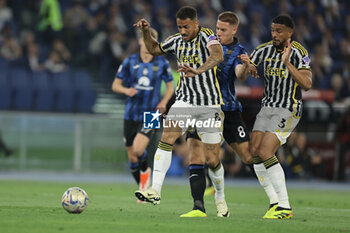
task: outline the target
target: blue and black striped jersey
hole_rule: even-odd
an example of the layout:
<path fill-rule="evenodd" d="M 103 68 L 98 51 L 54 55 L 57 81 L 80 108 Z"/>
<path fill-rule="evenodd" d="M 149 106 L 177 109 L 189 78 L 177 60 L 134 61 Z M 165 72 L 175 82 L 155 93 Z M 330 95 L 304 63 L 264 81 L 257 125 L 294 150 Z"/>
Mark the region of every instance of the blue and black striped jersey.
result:
<path fill-rule="evenodd" d="M 132 87 L 138 90 L 138 92 L 135 96 L 127 98 L 126 104 L 126 108 L 124 117 L 126 120 L 143 121 L 143 113 L 146 111 L 154 111 L 161 99 L 160 89 L 162 80 L 166 82 L 171 82 L 173 79 L 170 66 L 167 60 L 160 56 L 154 57 L 152 61 L 148 63 L 143 63 L 139 54 L 134 54 L 127 58 L 126 58 L 120 66 L 116 74 L 115 78 L 122 79 L 124 87 Z"/>
<path fill-rule="evenodd" d="M 241 103 L 237 100 L 236 95 L 234 82 L 236 78 L 235 68 L 238 64 L 242 64 L 241 60 L 236 56 L 247 53 L 246 52 L 245 48 L 238 42 L 237 38 L 234 38 L 234 42 L 228 45 L 222 45 L 224 53 L 224 61 L 218 65 L 217 74 L 221 92 L 224 104 L 221 107 L 223 111 L 233 111 L 237 110 L 242 111 Z"/>

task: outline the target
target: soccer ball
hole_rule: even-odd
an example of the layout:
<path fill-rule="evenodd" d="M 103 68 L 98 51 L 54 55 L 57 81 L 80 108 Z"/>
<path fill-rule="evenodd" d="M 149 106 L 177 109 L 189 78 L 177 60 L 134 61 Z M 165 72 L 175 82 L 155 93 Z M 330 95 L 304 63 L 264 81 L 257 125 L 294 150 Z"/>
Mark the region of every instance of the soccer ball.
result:
<path fill-rule="evenodd" d="M 82 189 L 78 187 L 71 187 L 65 191 L 62 197 L 62 205 L 65 210 L 70 213 L 79 213 L 83 212 L 86 208 L 88 203 L 88 196 L 86 192 Z"/>

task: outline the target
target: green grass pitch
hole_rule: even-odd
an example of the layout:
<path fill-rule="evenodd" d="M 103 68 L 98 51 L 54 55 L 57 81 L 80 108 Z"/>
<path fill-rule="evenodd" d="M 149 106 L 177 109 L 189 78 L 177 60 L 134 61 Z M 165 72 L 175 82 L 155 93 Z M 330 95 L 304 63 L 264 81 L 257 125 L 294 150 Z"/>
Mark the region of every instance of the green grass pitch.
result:
<path fill-rule="evenodd" d="M 104 183 L 51 182 L 17 181 L 0 181 L 0 233 L 9 233 L 72 232 L 76 233 L 105 232 L 125 233 L 129 232 L 142 233 L 148 232 L 155 233 L 159 232 L 163 233 L 172 232 L 176 233 L 195 232 L 252 232 L 256 233 L 293 232 L 327 233 L 344 232 L 350 232 L 350 191 L 311 190 L 289 189 L 290 198 L 294 211 L 294 217 L 289 220 L 263 220 L 262 217 L 268 205 L 264 192 L 259 186 L 253 188 L 241 187 L 226 187 L 226 199 L 232 215 L 226 219 L 216 217 L 216 210 L 213 196 L 206 197 L 205 202 L 208 218 L 195 218 L 183 219 L 178 216 L 190 210 L 192 206 L 189 185 L 164 185 L 161 204 L 157 207 L 150 204 L 137 204 L 133 192 L 137 189 L 136 185 L 130 184 Z M 69 214 L 62 208 L 60 200 L 63 193 L 67 187 L 78 186 L 86 190 L 89 196 L 89 203 L 87 209 L 82 214 Z"/>

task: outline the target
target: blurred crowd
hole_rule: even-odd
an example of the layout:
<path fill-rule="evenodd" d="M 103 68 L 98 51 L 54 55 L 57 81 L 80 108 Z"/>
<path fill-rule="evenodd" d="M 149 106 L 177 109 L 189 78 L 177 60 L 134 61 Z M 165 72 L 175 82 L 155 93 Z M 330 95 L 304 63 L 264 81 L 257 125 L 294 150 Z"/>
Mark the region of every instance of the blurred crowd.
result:
<path fill-rule="evenodd" d="M 349 95 L 350 91 L 350 25 L 350 2 L 335 0 L 254 0 L 250 1 L 236 0 L 197 0 L 193 1 L 183 0 L 170 1 L 156 0 L 34 0 L 30 1 L 20 0 L 0 0 L 0 56 L 5 59 L 13 61 L 20 59 L 27 59 L 27 64 L 30 69 L 38 70 L 47 69 L 53 72 L 59 72 L 65 70 L 66 66 L 81 67 L 87 67 L 96 72 L 98 78 L 103 82 L 111 82 L 115 71 L 124 58 L 137 51 L 138 47 L 133 23 L 142 17 L 150 21 L 153 27 L 159 31 L 161 41 L 176 32 L 175 13 L 181 6 L 191 5 L 197 8 L 201 25 L 214 29 L 217 15 L 224 10 L 230 10 L 236 12 L 240 19 L 240 25 L 238 37 L 250 53 L 259 44 L 270 40 L 270 25 L 272 18 L 281 13 L 289 14 L 294 18 L 296 25 L 294 38 L 307 48 L 310 53 L 314 78 L 313 88 L 337 90 L 337 98 L 343 98 Z M 248 82 L 247 85 L 262 85 L 261 82 Z"/>
<path fill-rule="evenodd" d="M 124 58 L 138 51 L 137 33 L 132 25 L 140 18 L 146 18 L 159 33 L 159 40 L 163 40 L 177 31 L 175 17 L 175 12 L 184 5 L 192 5 L 198 10 L 200 25 L 215 29 L 216 17 L 220 12 L 228 10 L 236 12 L 241 20 L 237 36 L 250 54 L 257 45 L 271 40 L 270 27 L 272 18 L 283 13 L 291 15 L 296 25 L 293 38 L 299 42 L 309 51 L 312 63 L 313 79 L 313 89 L 335 90 L 335 103 L 342 103 L 350 98 L 350 1 L 340 0 L 222 0 L 35 0 L 0 0 L 0 60 L 12 65 L 23 67 L 31 71 L 48 71 L 52 73 L 64 72 L 71 67 L 88 69 L 98 82 L 110 86 L 117 68 Z M 306 147 L 306 136 L 298 132 L 280 152 L 280 158 L 286 168 L 288 177 L 320 177 L 325 164 L 319 154 Z M 246 167 L 234 156 L 228 147 L 222 146 L 227 175 L 239 176 L 249 173 Z M 242 85 L 255 86 L 263 86 L 262 80 L 249 79 Z M 177 145 L 179 155 L 187 154 L 182 142 Z M 173 69 L 176 69 L 176 62 L 173 57 L 169 57 Z M 179 165 L 187 162 L 181 158 L 177 160 Z"/>

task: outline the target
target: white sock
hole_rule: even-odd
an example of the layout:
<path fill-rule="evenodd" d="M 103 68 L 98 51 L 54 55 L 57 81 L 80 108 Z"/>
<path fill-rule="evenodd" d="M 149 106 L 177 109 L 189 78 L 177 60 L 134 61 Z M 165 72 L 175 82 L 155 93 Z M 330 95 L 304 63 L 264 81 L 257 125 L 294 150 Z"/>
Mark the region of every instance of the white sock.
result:
<path fill-rule="evenodd" d="M 160 196 L 161 192 L 162 186 L 167 172 L 170 166 L 172 157 L 172 151 L 166 150 L 165 150 L 158 148 L 156 152 L 154 157 L 154 161 L 152 179 L 152 187 Z"/>
<path fill-rule="evenodd" d="M 212 181 L 213 184 L 216 191 L 215 194 L 215 198 L 216 202 L 220 201 L 225 200 L 224 187 L 224 169 L 220 161 L 220 168 L 215 171 L 209 168 L 209 176 Z"/>
<path fill-rule="evenodd" d="M 253 165 L 254 169 L 255 172 L 261 185 L 264 189 L 269 199 L 270 203 L 271 204 L 278 203 L 278 197 L 270 180 L 267 173 L 268 173 L 263 163 L 258 163 L 260 164 L 255 164 Z"/>
<path fill-rule="evenodd" d="M 267 173 L 270 180 L 277 194 L 278 198 L 278 206 L 281 207 L 286 208 L 290 208 L 290 204 L 288 199 L 288 195 L 285 180 L 285 175 L 283 169 L 280 164 L 279 161 L 278 163 L 271 166 L 267 168 Z"/>

